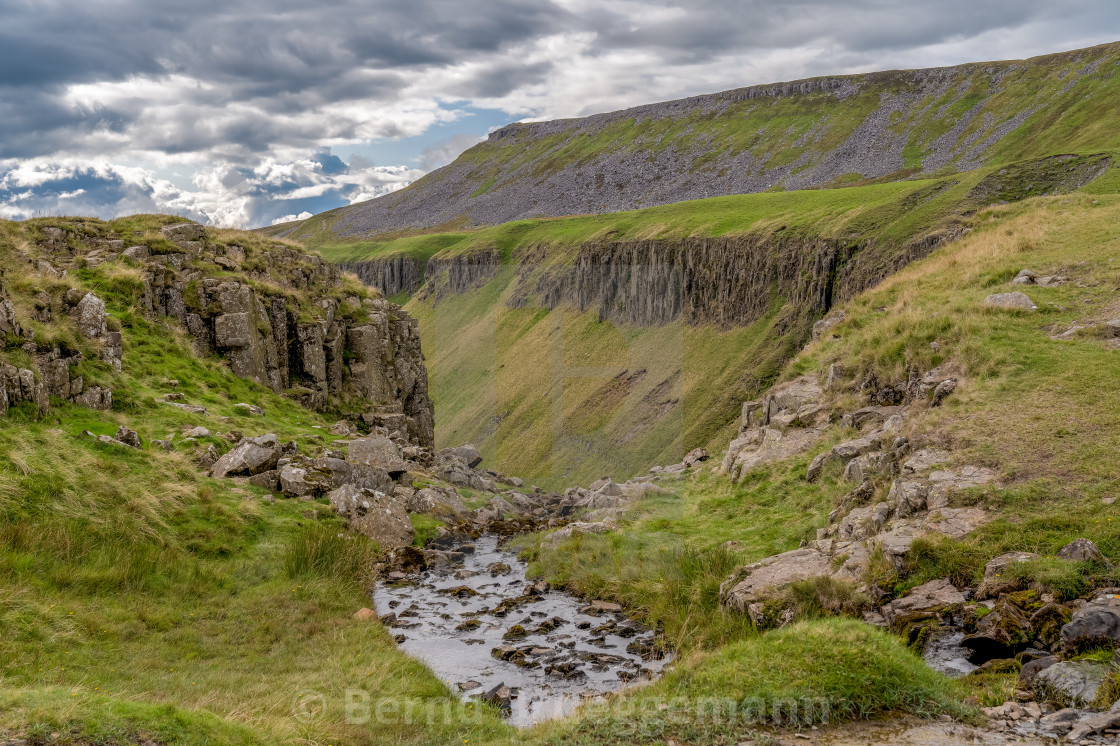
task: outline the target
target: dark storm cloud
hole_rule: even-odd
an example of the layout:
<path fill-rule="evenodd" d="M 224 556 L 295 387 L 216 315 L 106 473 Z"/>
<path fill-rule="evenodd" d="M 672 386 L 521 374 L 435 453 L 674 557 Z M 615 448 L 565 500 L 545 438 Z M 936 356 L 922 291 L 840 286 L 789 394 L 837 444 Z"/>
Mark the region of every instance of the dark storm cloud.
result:
<path fill-rule="evenodd" d="M 266 200 L 289 201 L 293 214 L 321 206 L 329 194 L 338 204 L 401 187 L 416 175 L 411 167 L 372 167 L 359 156 L 346 165 L 326 149 L 338 145 L 374 147 L 379 140 L 421 136 L 433 126 L 467 116 L 470 107 L 504 111 L 510 118 L 565 117 L 774 80 L 902 66 L 913 67 L 1044 53 L 1120 38 L 1120 5 L 1108 0 L 1015 0 L 1011 2 L 862 0 L 697 0 L 687 3 L 650 0 L 208 0 L 0 0 L 0 175 L 32 160 L 40 167 L 102 159 L 94 181 L 75 189 L 60 181 L 54 191 L 89 208 L 101 193 L 108 212 L 148 197 L 238 222 L 274 219 Z M 446 140 L 418 145 L 412 162 L 427 170 L 446 162 L 486 132 L 459 133 Z M 108 168 L 114 163 L 146 164 L 148 174 L 181 168 L 195 187 L 192 194 Z M 11 215 L 23 191 L 10 190 L 2 195 Z M 280 183 L 272 177 L 287 170 L 295 181 Z M 47 205 L 49 194 L 33 197 Z"/>

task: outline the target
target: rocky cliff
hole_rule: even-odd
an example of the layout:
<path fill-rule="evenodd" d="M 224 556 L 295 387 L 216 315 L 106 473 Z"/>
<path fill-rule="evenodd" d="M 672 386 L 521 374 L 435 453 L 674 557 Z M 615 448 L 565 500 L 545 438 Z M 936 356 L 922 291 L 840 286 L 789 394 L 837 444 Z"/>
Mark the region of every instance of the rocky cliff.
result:
<path fill-rule="evenodd" d="M 343 263 L 338 265 L 340 271 L 354 273 L 368 286 L 377 289 L 386 296 L 392 296 L 402 292 L 410 294 L 419 289 L 424 273 L 424 266 L 418 259 L 402 255 L 367 261 Z"/>
<path fill-rule="evenodd" d="M 31 242 L 21 284 L 44 287 L 33 297 L 34 320 L 44 326 L 57 319 L 75 327 L 83 344 L 42 344 L 43 333 L 19 324 L 17 308 L 5 299 L 0 325 L 8 335 L 8 350 L 18 346 L 29 364 L 22 368 L 5 363 L 5 405 L 29 400 L 45 411 L 51 395 L 91 407 L 110 408 L 112 392 L 84 380 L 78 365 L 92 354 L 120 371 L 123 341 L 119 331 L 110 331 L 105 301 L 92 292 L 70 285 L 73 275 L 105 264 L 118 281 L 126 277 L 136 306 L 151 317 L 172 317 L 190 333 L 199 354 L 217 354 L 227 360 L 234 374 L 293 397 L 309 408 L 360 415 L 367 423 L 403 433 L 421 445 L 430 446 L 434 439 L 433 411 L 416 321 L 398 306 L 373 296 L 358 283 L 343 283 L 337 267 L 289 245 L 238 240 L 227 235 L 215 240 L 202 226 L 192 223 L 168 225 L 125 241 L 98 221 L 76 221 L 60 225 L 23 227 Z"/>
<path fill-rule="evenodd" d="M 541 267 L 534 262 L 530 251 L 519 266 L 522 284 L 511 303 L 515 306 L 526 305 L 533 296 L 545 308 L 565 306 L 583 311 L 596 310 L 601 320 L 638 326 L 659 326 L 682 319 L 691 325 L 712 324 L 722 327 L 742 326 L 759 320 L 781 299 L 808 316 L 820 316 L 837 303 L 878 282 L 893 269 L 934 249 L 949 233 L 889 257 L 866 244 L 838 239 L 747 236 L 582 244 L 572 265 Z"/>
<path fill-rule="evenodd" d="M 513 124 L 498 130 L 450 164 L 401 191 L 313 218 L 311 224 L 284 225 L 274 233 L 297 239 L 324 228 L 338 237 L 371 236 L 438 226 L 459 228 L 536 217 L 607 213 L 723 195 L 847 185 L 865 180 L 893 180 L 1049 155 L 1094 142 L 1103 149 L 1120 146 L 1108 101 L 1115 100 L 1120 82 L 1115 75 L 1120 46 L 1115 44 L 1021 61 L 978 63 L 944 68 L 871 73 L 751 87 L 575 119 Z"/>

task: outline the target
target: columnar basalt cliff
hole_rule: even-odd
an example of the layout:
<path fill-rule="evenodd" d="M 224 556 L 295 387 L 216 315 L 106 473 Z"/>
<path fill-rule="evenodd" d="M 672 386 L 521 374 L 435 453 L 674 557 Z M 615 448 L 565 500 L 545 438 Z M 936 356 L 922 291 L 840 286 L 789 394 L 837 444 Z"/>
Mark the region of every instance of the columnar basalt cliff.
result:
<path fill-rule="evenodd" d="M 682 320 L 693 325 L 741 326 L 755 322 L 773 309 L 776 299 L 787 303 L 810 317 L 819 317 L 840 302 L 873 285 L 892 272 L 925 255 L 958 234 L 957 229 L 945 229 L 900 246 L 878 247 L 873 242 L 811 237 L 742 236 L 581 244 L 572 262 L 549 260 L 549 247 L 535 247 L 512 258 L 517 265 L 518 283 L 508 303 L 515 308 L 536 305 L 549 309 L 564 306 L 584 311 L 596 311 L 602 320 L 642 327 L 660 326 Z M 484 251 L 431 260 L 423 296 L 467 292 L 494 278 L 501 263 L 496 251 Z"/>
<path fill-rule="evenodd" d="M 691 324 L 744 325 L 760 319 L 779 297 L 809 313 L 821 314 L 830 307 L 834 294 L 850 292 L 849 286 L 860 285 L 853 277 L 846 283 L 836 279 L 842 265 L 858 253 L 858 248 L 837 240 L 811 239 L 780 241 L 751 236 L 734 238 L 688 239 L 681 241 L 645 241 L 582 245 L 573 265 L 540 272 L 530 283 L 546 308 L 566 305 L 583 311 L 596 310 L 602 320 L 641 326 L 660 326 L 681 319 Z M 524 275 L 532 274 L 532 263 L 522 266 Z"/>
<path fill-rule="evenodd" d="M 367 285 L 376 289 L 386 296 L 392 296 L 402 292 L 410 294 L 416 291 L 421 285 L 424 269 L 419 260 L 402 255 L 368 261 L 338 264 L 340 271 L 354 273 Z"/>
<path fill-rule="evenodd" d="M 497 250 L 483 250 L 462 254 L 458 254 L 447 257 L 436 257 L 428 261 L 426 275 L 431 279 L 424 289 L 424 295 L 434 292 L 436 302 L 446 292 L 463 293 L 481 286 L 495 277 L 501 264 L 501 259 Z"/>

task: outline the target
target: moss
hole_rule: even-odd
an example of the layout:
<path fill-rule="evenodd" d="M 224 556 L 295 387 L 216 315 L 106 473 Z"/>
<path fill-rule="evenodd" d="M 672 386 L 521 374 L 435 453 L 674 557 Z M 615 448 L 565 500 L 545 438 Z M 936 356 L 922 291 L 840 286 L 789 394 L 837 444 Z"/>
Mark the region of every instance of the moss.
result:
<path fill-rule="evenodd" d="M 972 673 L 974 675 L 996 675 L 1017 674 L 1021 671 L 1022 665 L 1020 662 L 1014 659 L 994 659 L 984 663 Z"/>
<path fill-rule="evenodd" d="M 1045 603 L 1041 600 L 1037 591 L 1033 590 L 1026 590 L 1006 593 L 1005 598 L 1012 604 L 1025 613 L 1030 614 L 1042 608 Z"/>

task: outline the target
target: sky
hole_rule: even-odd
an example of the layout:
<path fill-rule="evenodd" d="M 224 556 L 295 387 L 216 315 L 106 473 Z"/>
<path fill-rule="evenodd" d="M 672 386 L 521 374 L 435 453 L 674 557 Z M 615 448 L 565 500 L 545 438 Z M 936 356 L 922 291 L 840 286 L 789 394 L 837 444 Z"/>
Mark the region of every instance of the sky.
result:
<path fill-rule="evenodd" d="M 1110 0 L 921 0 L 698 0 L 686 4 L 644 0 L 361 0 L 0 0 L 0 218 L 17 219 L 45 215 L 115 216 L 140 212 L 170 212 L 215 225 L 251 228 L 294 219 L 387 194 L 438 168 L 506 123 L 578 116 L 749 85 L 815 76 L 1021 58 L 1120 40 L 1120 4 Z"/>

